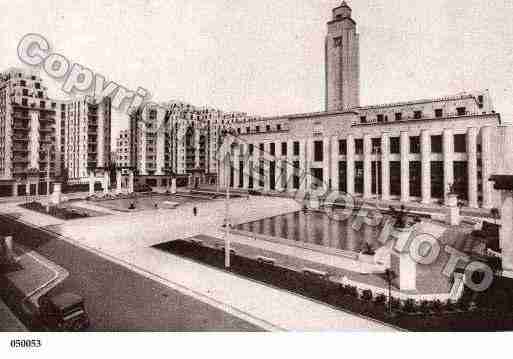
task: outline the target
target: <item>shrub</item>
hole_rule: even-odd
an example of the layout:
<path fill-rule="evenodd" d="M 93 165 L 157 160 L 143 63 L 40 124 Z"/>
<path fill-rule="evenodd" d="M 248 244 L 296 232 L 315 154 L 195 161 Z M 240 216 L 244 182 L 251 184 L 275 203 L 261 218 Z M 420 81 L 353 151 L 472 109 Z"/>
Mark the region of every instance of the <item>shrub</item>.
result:
<path fill-rule="evenodd" d="M 422 313 L 428 313 L 430 310 L 430 303 L 426 300 L 422 300 L 419 306 L 419 308 Z"/>
<path fill-rule="evenodd" d="M 378 304 L 382 305 L 386 303 L 387 302 L 387 298 L 385 294 L 378 294 L 375 298 L 374 300 L 376 304 Z"/>
<path fill-rule="evenodd" d="M 443 306 L 444 306 L 442 302 L 438 299 L 433 302 L 432 303 L 432 307 L 435 312 L 439 312 L 442 311 Z"/>
<path fill-rule="evenodd" d="M 361 298 L 362 300 L 367 301 L 372 301 L 373 297 L 373 294 L 371 290 L 364 290 L 362 293 Z"/>
<path fill-rule="evenodd" d="M 356 287 L 354 286 L 353 286 L 348 285 L 344 286 L 344 295 L 356 298 L 358 298 L 358 291 Z"/>
<path fill-rule="evenodd" d="M 400 300 L 392 297 L 391 300 L 391 305 L 392 309 L 399 309 L 401 308 L 401 304 Z"/>
<path fill-rule="evenodd" d="M 408 313 L 413 313 L 416 309 L 416 305 L 414 300 L 412 299 L 407 299 L 403 304 L 403 310 Z"/>
<path fill-rule="evenodd" d="M 448 299 L 444 304 L 443 306 L 443 310 L 448 311 L 453 311 L 455 309 L 455 305 L 452 300 Z"/>

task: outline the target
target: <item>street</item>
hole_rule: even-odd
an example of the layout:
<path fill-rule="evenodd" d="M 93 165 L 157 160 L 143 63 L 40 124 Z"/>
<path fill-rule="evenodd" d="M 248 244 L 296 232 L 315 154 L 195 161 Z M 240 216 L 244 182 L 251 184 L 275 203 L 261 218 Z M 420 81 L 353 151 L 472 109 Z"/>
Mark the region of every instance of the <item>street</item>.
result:
<path fill-rule="evenodd" d="M 65 281 L 50 291 L 49 296 L 64 292 L 73 292 L 85 297 L 86 308 L 90 317 L 92 331 L 261 331 L 260 328 L 202 302 L 167 287 L 121 266 L 52 236 L 40 230 L 32 228 L 6 217 L 0 216 L 0 236 L 13 235 L 15 242 L 33 250 L 69 271 L 70 275 Z M 38 330 L 37 323 L 24 321 L 26 326 L 33 330 Z M 3 297 L 7 294 L 0 292 Z"/>

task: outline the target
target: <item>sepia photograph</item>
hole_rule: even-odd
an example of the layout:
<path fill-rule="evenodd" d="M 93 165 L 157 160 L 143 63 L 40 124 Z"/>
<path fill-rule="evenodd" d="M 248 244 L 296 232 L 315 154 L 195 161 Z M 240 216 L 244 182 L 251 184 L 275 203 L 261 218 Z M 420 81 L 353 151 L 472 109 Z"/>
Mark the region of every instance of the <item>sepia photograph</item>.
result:
<path fill-rule="evenodd" d="M 212 333 L 229 346 L 242 334 L 244 346 L 263 347 L 283 334 L 286 345 L 314 345 L 314 338 L 359 346 L 354 356 L 376 337 L 378 354 L 389 338 L 400 346 L 406 333 L 460 333 L 462 341 L 471 341 L 477 333 L 499 343 L 513 328 L 513 1 L 407 0 L 124 0 L 0 0 L 0 338 L 7 357 L 18 352 L 41 352 L 64 336 L 81 347 L 101 347 L 102 333 L 118 333 L 126 344 L 149 332 L 147 340 L 178 341 L 177 333 L 190 333 L 189 347 L 199 346 Z M 240 357 L 235 349 L 225 355 Z"/>

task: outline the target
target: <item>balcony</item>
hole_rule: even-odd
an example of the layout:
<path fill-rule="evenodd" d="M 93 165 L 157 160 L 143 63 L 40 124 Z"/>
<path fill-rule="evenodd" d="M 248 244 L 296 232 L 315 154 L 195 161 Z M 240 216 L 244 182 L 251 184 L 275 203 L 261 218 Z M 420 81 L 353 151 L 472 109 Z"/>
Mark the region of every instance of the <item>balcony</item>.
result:
<path fill-rule="evenodd" d="M 29 152 L 28 148 L 20 147 L 13 147 L 12 151 L 15 152 L 27 153 Z"/>
<path fill-rule="evenodd" d="M 45 133 L 50 133 L 54 132 L 54 128 L 52 127 L 41 127 L 40 126 L 39 131 Z"/>
<path fill-rule="evenodd" d="M 29 142 L 29 138 L 25 136 L 13 136 L 13 141 L 18 142 Z"/>
<path fill-rule="evenodd" d="M 28 163 L 29 161 L 28 157 L 16 157 L 14 158 L 13 158 L 12 162 L 15 163 Z"/>

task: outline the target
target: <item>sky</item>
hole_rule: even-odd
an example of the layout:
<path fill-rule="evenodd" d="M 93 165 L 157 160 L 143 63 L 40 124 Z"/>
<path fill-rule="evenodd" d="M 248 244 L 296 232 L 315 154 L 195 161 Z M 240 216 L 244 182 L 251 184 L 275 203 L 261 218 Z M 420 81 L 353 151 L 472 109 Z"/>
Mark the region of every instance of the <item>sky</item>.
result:
<path fill-rule="evenodd" d="M 116 0 L 0 0 L 0 69 L 22 65 L 16 54 L 17 44 L 26 33 L 39 33 L 49 40 L 52 50 L 132 90 L 142 87 L 148 90 L 156 101 L 180 100 L 197 105 L 207 105 L 227 111 L 240 111 L 267 116 L 319 111 L 324 110 L 324 39 L 332 8 L 341 4 L 339 0 Z M 436 0 L 424 1 L 402 0 L 349 0 L 360 35 L 361 87 L 361 104 L 366 105 L 435 97 L 473 90 L 490 89 L 496 108 L 507 122 L 513 117 L 513 0 Z M 120 112 L 113 115 L 113 133 L 128 126 L 127 117 Z M 46 83 L 52 97 L 63 98 L 59 82 L 49 78 Z"/>

